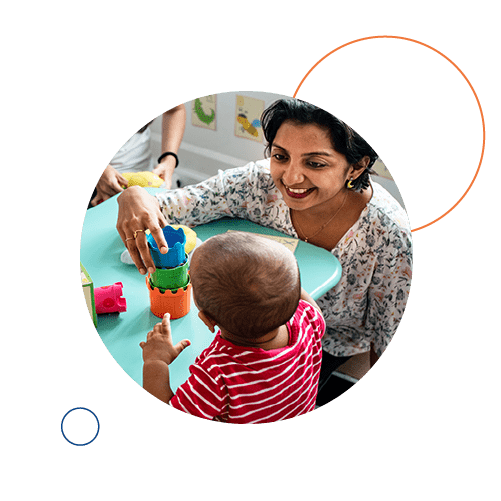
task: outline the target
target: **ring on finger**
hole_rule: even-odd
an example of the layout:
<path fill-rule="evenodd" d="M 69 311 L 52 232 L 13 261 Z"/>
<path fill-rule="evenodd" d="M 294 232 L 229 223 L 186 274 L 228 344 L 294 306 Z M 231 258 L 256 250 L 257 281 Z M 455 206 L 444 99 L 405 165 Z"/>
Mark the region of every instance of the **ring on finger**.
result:
<path fill-rule="evenodd" d="M 134 233 L 134 239 L 136 239 L 137 235 L 138 232 L 142 232 L 145 230 L 140 229 L 138 231 L 137 229 Z"/>

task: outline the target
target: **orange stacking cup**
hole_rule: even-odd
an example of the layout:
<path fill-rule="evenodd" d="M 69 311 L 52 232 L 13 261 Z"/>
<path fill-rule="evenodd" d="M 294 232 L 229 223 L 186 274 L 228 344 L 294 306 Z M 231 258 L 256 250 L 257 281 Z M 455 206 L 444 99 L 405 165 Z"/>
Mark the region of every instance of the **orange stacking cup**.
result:
<path fill-rule="evenodd" d="M 170 313 L 171 319 L 176 319 L 184 316 L 190 311 L 191 293 L 192 285 L 190 279 L 185 286 L 177 289 L 162 289 L 154 286 L 152 286 L 149 274 L 146 279 L 146 284 L 149 292 L 150 300 L 150 309 L 155 316 L 162 318 L 167 312 Z"/>

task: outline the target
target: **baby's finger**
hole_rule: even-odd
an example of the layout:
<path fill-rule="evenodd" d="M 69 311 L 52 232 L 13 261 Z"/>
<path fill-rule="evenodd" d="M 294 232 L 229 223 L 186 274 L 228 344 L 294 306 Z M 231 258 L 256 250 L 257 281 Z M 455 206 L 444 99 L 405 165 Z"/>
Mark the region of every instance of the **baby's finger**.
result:
<path fill-rule="evenodd" d="M 141 348 L 145 348 L 143 347 L 147 345 L 146 344 L 145 342 L 140 342 L 139 345 Z"/>
<path fill-rule="evenodd" d="M 188 339 L 184 339 L 176 344 L 174 347 L 174 348 L 176 351 L 177 355 L 178 355 L 186 348 L 191 345 L 191 343 Z"/>
<path fill-rule="evenodd" d="M 154 334 L 158 335 L 162 335 L 162 323 L 156 323 L 154 327 L 152 332 L 152 336 Z"/>
<path fill-rule="evenodd" d="M 170 314 L 168 312 L 162 317 L 161 328 L 162 334 L 168 336 L 170 339 L 171 335 L 170 315 Z"/>

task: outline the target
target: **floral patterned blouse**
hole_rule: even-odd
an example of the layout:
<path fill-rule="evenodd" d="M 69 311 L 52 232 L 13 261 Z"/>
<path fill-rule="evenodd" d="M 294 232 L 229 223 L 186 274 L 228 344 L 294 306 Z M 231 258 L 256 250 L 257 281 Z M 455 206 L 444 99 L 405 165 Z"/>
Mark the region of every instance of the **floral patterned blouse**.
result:
<path fill-rule="evenodd" d="M 373 194 L 357 221 L 346 233 L 331 252 L 339 261 L 343 270 L 341 279 L 335 287 L 317 300 L 326 320 L 327 331 L 323 339 L 323 349 L 335 356 L 348 356 L 369 351 L 372 343 L 378 356 L 382 354 L 394 335 L 405 309 L 410 287 L 412 272 L 412 251 L 411 232 L 406 213 L 392 196 L 377 183 L 372 182 Z M 290 217 L 289 209 L 271 177 L 268 159 L 250 163 L 243 167 L 221 171 L 215 176 L 199 184 L 156 194 L 165 217 L 173 224 L 182 224 L 192 227 L 225 217 L 242 218 L 298 238 Z"/>

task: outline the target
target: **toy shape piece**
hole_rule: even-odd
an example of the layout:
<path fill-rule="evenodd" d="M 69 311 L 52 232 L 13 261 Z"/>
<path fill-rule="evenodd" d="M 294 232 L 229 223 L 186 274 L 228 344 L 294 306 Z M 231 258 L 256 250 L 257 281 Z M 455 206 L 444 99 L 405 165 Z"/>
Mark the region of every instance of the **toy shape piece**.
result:
<path fill-rule="evenodd" d="M 128 182 L 128 187 L 134 186 L 158 188 L 164 183 L 164 180 L 157 175 L 150 171 L 144 171 L 140 172 L 126 172 L 121 174 Z"/>
<path fill-rule="evenodd" d="M 184 225 L 170 225 L 174 228 L 177 229 L 182 228 L 185 233 L 186 237 L 185 250 L 186 254 L 190 254 L 192 250 L 196 247 L 197 241 L 197 236 L 196 232 L 192 229 Z"/>
<path fill-rule="evenodd" d="M 122 295 L 123 284 L 120 281 L 112 285 L 100 287 L 94 289 L 95 302 L 97 314 L 120 312 L 126 312 L 126 299 Z"/>
<path fill-rule="evenodd" d="M 166 312 L 170 313 L 172 319 L 177 319 L 189 314 L 191 303 L 191 291 L 192 287 L 190 279 L 184 287 L 172 290 L 170 289 L 165 290 L 152 285 L 149 277 L 146 277 L 146 284 L 149 292 L 150 300 L 150 308 L 152 313 L 161 319 Z"/>
<path fill-rule="evenodd" d="M 163 268 L 175 268 L 181 265 L 185 260 L 185 253 L 186 235 L 182 228 L 176 229 L 169 225 L 167 225 L 162 230 L 169 249 L 166 254 L 161 254 L 155 241 L 151 234 L 146 234 L 151 255 L 156 267 Z"/>
<path fill-rule="evenodd" d="M 174 268 L 156 268 L 155 272 L 151 276 L 151 282 L 154 287 L 165 289 L 176 289 L 186 286 L 189 280 L 188 270 L 189 268 L 189 260 L 187 255 L 185 253 L 185 260 L 183 264 Z"/>

